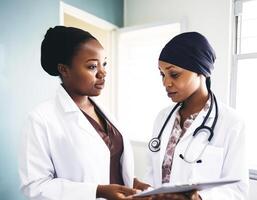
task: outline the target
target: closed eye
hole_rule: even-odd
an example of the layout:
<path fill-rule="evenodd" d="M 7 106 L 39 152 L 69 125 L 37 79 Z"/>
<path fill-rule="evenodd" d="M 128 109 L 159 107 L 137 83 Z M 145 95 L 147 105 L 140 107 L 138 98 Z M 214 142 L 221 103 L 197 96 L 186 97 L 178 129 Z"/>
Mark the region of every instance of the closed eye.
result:
<path fill-rule="evenodd" d="M 170 73 L 170 77 L 174 78 L 178 78 L 180 74 L 175 72 L 171 72 L 173 73 Z"/>

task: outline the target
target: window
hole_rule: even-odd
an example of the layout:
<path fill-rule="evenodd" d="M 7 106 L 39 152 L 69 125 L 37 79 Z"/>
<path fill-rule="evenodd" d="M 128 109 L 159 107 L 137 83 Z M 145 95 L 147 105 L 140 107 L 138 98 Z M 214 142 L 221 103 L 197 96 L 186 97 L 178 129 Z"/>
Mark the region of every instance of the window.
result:
<path fill-rule="evenodd" d="M 248 153 L 249 164 L 251 169 L 257 169 L 257 161 L 256 157 L 255 152 L 257 152 L 257 129 L 255 126 L 257 118 L 257 107 L 255 103 L 257 102 L 257 94 L 256 90 L 257 78 L 257 31 L 257 0 L 252 0 L 248 1 L 244 0 L 236 0 L 235 3 L 236 40 L 235 51 L 235 64 L 233 70 L 235 75 L 231 85 L 233 90 L 231 98 L 235 100 L 233 104 L 245 120 L 246 124 L 247 141 Z"/>
<path fill-rule="evenodd" d="M 175 24 L 161 25 L 152 27 L 132 29 L 124 29 L 119 31 L 118 38 L 118 87 L 118 119 L 122 124 L 128 135 L 131 140 L 145 142 L 151 138 L 154 120 L 160 110 L 171 104 L 170 100 L 166 95 L 165 89 L 162 85 L 162 81 L 158 67 L 158 58 L 161 50 L 166 43 L 174 36 L 180 33 L 180 23 L 173 23 Z"/>

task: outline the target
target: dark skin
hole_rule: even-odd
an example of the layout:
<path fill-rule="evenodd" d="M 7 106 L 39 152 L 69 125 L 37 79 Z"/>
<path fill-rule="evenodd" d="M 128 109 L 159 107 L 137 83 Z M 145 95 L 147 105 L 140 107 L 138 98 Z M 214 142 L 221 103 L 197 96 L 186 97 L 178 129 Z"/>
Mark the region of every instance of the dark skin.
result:
<path fill-rule="evenodd" d="M 65 89 L 70 96 L 79 108 L 85 112 L 92 118 L 101 126 L 104 127 L 104 125 L 96 113 L 93 104 L 90 102 L 89 97 L 97 96 L 101 94 L 101 92 L 104 87 L 106 72 L 105 68 L 106 64 L 106 58 L 104 49 L 101 45 L 97 40 L 92 39 L 87 41 L 80 44 L 79 47 L 73 56 L 70 65 L 58 64 L 58 70 L 62 80 L 62 84 Z M 128 200 L 132 199 L 132 195 L 139 191 L 137 189 L 143 188 L 144 184 L 137 180 L 133 182 L 136 183 L 136 189 L 132 189 L 128 187 L 116 184 L 102 185 L 98 185 L 96 193 L 96 198 L 104 198 L 112 200 Z M 137 198 L 140 200 L 146 200 L 150 198 Z"/>
<path fill-rule="evenodd" d="M 165 194 L 161 194 L 153 196 L 152 195 L 152 200 L 201 200 L 201 199 L 198 194 L 197 191 L 189 191 L 191 192 L 180 193 L 176 193 L 168 194 L 170 193 Z"/>
<path fill-rule="evenodd" d="M 87 97 L 100 95 L 101 91 L 104 87 L 106 72 L 105 68 L 106 64 L 106 59 L 104 50 L 100 43 L 95 40 L 90 40 L 82 44 L 81 43 L 79 50 L 75 54 L 71 62 L 71 66 L 59 64 L 58 69 L 61 75 L 63 81 L 63 85 L 65 89 L 80 109 L 87 113 L 91 117 L 100 125 L 103 125 L 96 113 L 92 104 Z"/>
<path fill-rule="evenodd" d="M 169 97 L 171 98 L 173 102 L 181 102 L 183 103 L 179 111 L 180 117 L 181 117 L 180 126 L 183 127 L 184 122 L 189 116 L 202 110 L 206 103 L 208 99 L 208 90 L 205 83 L 206 78 L 202 75 L 193 72 L 172 64 L 163 61 L 159 61 L 159 67 L 160 73 L 162 77 L 163 84 Z M 202 200 L 198 192 L 199 191 L 188 191 L 190 192 L 166 194 L 161 194 L 153 196 L 152 197 L 153 200 Z"/>
<path fill-rule="evenodd" d="M 159 66 L 160 72 L 163 78 L 163 84 L 167 91 L 168 95 L 172 100 L 174 102 L 183 102 L 183 104 L 179 111 L 181 118 L 181 128 L 184 122 L 189 116 L 202 110 L 208 99 L 208 91 L 205 82 L 205 78 L 203 75 L 195 73 L 172 64 L 163 61 L 159 61 Z"/>

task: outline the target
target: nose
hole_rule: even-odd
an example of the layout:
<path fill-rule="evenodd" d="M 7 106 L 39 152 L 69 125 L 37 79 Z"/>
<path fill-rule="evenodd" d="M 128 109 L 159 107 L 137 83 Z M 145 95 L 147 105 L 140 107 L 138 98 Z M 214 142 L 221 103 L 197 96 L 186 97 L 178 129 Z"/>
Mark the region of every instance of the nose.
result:
<path fill-rule="evenodd" d="M 173 87 L 171 86 L 173 85 L 171 80 L 165 77 L 163 79 L 163 84 L 165 88 Z"/>
<path fill-rule="evenodd" d="M 101 65 L 96 75 L 96 77 L 100 79 L 104 79 L 106 76 L 106 71 L 104 67 L 102 66 Z"/>

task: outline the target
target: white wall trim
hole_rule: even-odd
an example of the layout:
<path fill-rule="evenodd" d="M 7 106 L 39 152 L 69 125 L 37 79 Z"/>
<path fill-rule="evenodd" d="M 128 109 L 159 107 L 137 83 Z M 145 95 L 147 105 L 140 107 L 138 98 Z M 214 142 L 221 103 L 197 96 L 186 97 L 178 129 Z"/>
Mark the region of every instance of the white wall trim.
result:
<path fill-rule="evenodd" d="M 152 23 L 148 23 L 140 25 L 130 26 L 125 26 L 124 28 L 120 28 L 117 30 L 119 33 L 131 31 L 138 30 L 142 29 L 155 27 L 158 26 L 173 24 L 178 23 L 180 24 L 181 32 L 185 32 L 187 29 L 187 22 L 186 18 L 183 18 L 179 20 L 174 20 L 170 21 L 172 20 L 158 22 Z"/>
<path fill-rule="evenodd" d="M 236 57 L 238 60 L 247 59 L 256 59 L 257 57 L 257 53 L 246 53 L 248 54 L 244 54 L 236 55 Z"/>
<path fill-rule="evenodd" d="M 231 20 L 232 18 L 231 33 L 231 46 L 229 54 L 230 56 L 231 61 L 230 68 L 230 79 L 229 86 L 230 90 L 229 95 L 229 105 L 233 107 L 234 109 L 236 106 L 236 101 L 237 75 L 237 62 L 235 54 L 236 54 L 237 44 L 237 34 L 236 17 L 239 18 L 239 16 L 236 16 L 236 6 L 234 1 L 232 4 Z"/>
<path fill-rule="evenodd" d="M 118 28 L 118 27 L 111 23 L 95 16 L 87 12 L 72 6 L 61 1 L 60 2 L 60 11 L 59 15 L 60 19 L 60 25 L 63 25 L 64 23 L 64 14 L 66 13 L 79 19 L 86 22 L 103 29 L 109 30 L 113 30 Z"/>

